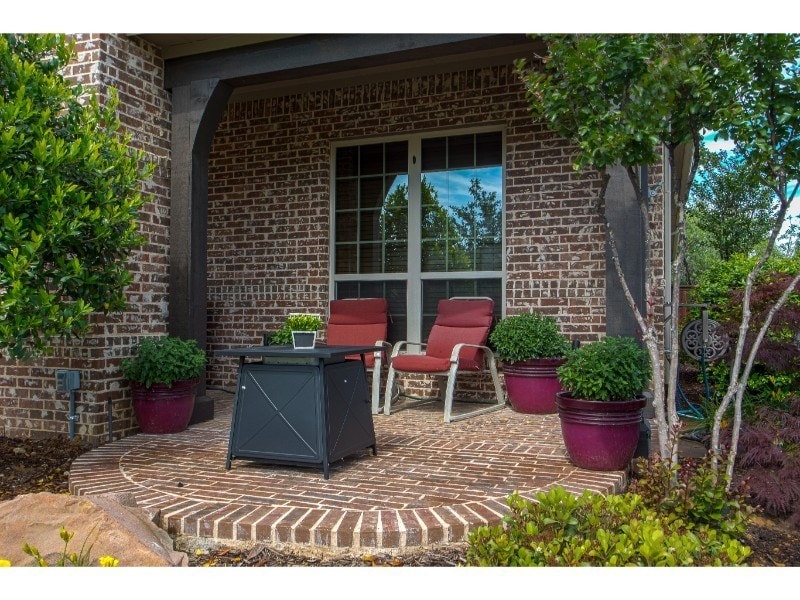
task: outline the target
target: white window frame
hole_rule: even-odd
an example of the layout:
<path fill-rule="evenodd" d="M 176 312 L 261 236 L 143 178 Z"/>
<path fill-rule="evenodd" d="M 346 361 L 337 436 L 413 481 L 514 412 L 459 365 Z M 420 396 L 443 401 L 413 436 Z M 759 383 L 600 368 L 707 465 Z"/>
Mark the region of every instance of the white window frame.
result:
<path fill-rule="evenodd" d="M 430 131 L 412 134 L 338 141 L 331 144 L 330 165 L 329 289 L 330 299 L 335 297 L 336 283 L 342 281 L 389 280 L 406 281 L 406 295 L 407 327 L 405 340 L 421 341 L 422 321 L 422 288 L 424 280 L 449 280 L 487 278 L 501 280 L 501 313 L 505 315 L 507 273 L 506 262 L 506 129 L 500 126 L 482 126 L 478 127 Z M 501 132 L 502 158 L 501 263 L 501 271 L 422 272 L 421 213 L 421 149 L 422 139 L 484 133 Z M 391 142 L 408 141 L 408 271 L 403 273 L 347 274 L 335 275 L 336 231 L 336 200 L 335 196 L 336 182 L 336 152 L 338 148 Z"/>

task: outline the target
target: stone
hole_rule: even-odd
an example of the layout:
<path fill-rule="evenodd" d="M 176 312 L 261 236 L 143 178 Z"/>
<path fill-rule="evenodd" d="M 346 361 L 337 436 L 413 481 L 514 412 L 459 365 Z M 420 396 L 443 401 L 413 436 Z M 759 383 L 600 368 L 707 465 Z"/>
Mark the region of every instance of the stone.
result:
<path fill-rule="evenodd" d="M 83 497 L 66 494 L 37 493 L 23 495 L 0 503 L 0 559 L 9 560 L 13 566 L 34 565 L 34 559 L 22 551 L 24 543 L 36 548 L 51 566 L 62 554 L 64 543 L 60 536 L 61 526 L 74 535 L 66 551 L 78 553 L 86 540 L 86 549 L 91 545 L 91 565 L 96 566 L 101 556 L 111 556 L 119 560 L 119 566 L 188 566 L 188 555 L 173 550 L 173 541 L 167 533 L 156 526 L 144 511 L 138 507 L 132 494 L 107 494 Z"/>

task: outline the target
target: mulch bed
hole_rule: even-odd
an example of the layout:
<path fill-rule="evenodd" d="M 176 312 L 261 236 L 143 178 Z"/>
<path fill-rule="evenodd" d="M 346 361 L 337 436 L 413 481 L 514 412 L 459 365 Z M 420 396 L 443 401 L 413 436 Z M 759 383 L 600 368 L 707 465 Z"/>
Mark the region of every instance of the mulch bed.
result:
<path fill-rule="evenodd" d="M 67 493 L 69 470 L 72 461 L 90 448 L 85 444 L 60 438 L 35 440 L 0 437 L 0 501 L 13 499 L 17 495 L 40 492 Z M 189 566 L 367 566 L 371 567 L 426 566 L 444 567 L 465 565 L 465 544 L 412 552 L 394 556 L 387 554 L 359 554 L 332 556 L 323 558 L 282 551 L 266 546 L 260 546 L 246 550 L 221 547 L 189 554 Z M 753 566 L 800 566 L 800 531 L 778 521 L 760 516 L 755 518 L 749 528 L 746 542 L 753 551 L 749 564 Z"/>

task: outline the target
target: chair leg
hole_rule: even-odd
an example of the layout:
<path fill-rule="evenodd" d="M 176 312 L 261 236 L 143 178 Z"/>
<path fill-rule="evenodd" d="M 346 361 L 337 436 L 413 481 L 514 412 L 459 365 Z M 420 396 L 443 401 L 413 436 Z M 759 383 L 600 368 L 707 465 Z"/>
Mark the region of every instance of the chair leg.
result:
<path fill-rule="evenodd" d="M 378 414 L 380 411 L 380 388 L 382 369 L 382 362 L 379 356 L 375 361 L 372 370 L 371 395 L 372 403 L 372 414 Z"/>
<path fill-rule="evenodd" d="M 458 362 L 452 363 L 447 378 L 446 388 L 444 400 L 445 407 L 444 410 L 444 422 L 449 424 L 452 420 L 452 411 L 453 397 L 457 374 Z"/>
<path fill-rule="evenodd" d="M 386 388 L 385 387 L 384 406 L 384 414 L 388 416 L 391 414 L 391 403 L 392 399 L 394 382 L 395 378 L 395 372 L 394 368 L 390 365 L 388 370 Z"/>

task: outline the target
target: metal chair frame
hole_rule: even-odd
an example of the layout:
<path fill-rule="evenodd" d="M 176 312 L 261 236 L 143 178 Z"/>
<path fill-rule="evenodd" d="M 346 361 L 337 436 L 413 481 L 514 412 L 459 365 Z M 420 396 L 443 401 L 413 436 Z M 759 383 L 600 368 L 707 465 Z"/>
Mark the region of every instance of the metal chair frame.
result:
<path fill-rule="evenodd" d="M 384 415 L 390 415 L 392 400 L 399 397 L 409 398 L 414 401 L 402 407 L 403 409 L 418 405 L 440 400 L 444 401 L 444 422 L 448 423 L 498 410 L 505 406 L 505 399 L 503 389 L 499 379 L 494 353 L 488 346 L 466 343 L 459 343 L 454 346 L 449 359 L 449 368 L 444 371 L 400 371 L 411 373 L 419 373 L 436 377 L 440 384 L 440 398 L 420 398 L 399 392 L 395 379 L 397 371 L 393 364 L 395 358 L 405 349 L 410 346 L 418 347 L 423 351 L 427 348 L 427 343 L 400 341 L 393 346 L 389 362 L 386 388 L 384 398 Z M 464 348 L 473 348 L 481 350 L 484 364 L 481 370 L 473 371 L 479 376 L 488 372 L 491 376 L 494 387 L 497 403 L 482 408 L 453 416 L 452 411 L 456 381 L 459 373 L 468 373 L 473 372 L 459 369 L 459 356 Z M 480 297 L 454 297 L 449 300 L 484 300 L 490 298 Z"/>

